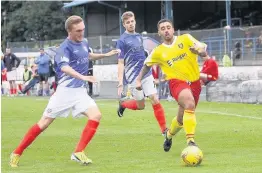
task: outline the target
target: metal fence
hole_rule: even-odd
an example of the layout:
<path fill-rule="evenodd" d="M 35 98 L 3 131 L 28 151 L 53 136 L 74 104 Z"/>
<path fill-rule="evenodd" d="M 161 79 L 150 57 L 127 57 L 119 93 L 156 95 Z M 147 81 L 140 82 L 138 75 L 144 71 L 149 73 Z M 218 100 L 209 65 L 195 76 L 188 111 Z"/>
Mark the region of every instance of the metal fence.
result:
<path fill-rule="evenodd" d="M 254 27 L 232 28 L 229 30 L 222 28 L 206 30 L 179 31 L 176 32 L 176 35 L 181 35 L 187 33 L 191 34 L 193 36 L 197 39 L 204 42 L 208 45 L 208 50 L 209 54 L 215 56 L 220 65 L 223 65 L 222 60 L 225 54 L 234 59 L 236 65 L 262 65 L 262 26 L 252 26 Z M 48 40 L 50 41 L 28 42 L 9 42 L 8 45 L 12 50 L 14 52 L 37 52 L 40 47 L 47 47 L 59 45 L 63 40 Z M 109 51 L 115 48 L 116 42 L 119 36 L 100 36 L 96 37 L 89 37 L 87 38 L 92 48 L 95 53 L 104 53 Z M 114 56 L 108 58 L 97 61 L 94 63 L 99 65 L 116 64 L 118 59 Z M 157 33 L 149 33 L 142 36 L 149 37 L 158 41 L 161 42 L 161 40 Z M 237 53 L 239 56 L 235 57 Z M 200 58 L 198 62 L 201 62 Z"/>

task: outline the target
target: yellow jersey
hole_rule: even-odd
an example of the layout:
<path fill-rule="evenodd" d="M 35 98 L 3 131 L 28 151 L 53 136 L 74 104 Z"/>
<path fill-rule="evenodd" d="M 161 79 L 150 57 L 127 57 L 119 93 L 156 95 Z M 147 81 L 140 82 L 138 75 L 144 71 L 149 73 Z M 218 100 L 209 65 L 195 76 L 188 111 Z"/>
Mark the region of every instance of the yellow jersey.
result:
<path fill-rule="evenodd" d="M 144 63 L 148 66 L 151 66 L 155 64 L 159 65 L 161 69 L 166 76 L 167 81 L 168 80 L 173 79 L 177 79 L 185 81 L 193 82 L 199 79 L 200 74 L 197 60 L 198 56 L 190 51 L 189 48 L 195 45 L 200 46 L 206 49 L 206 44 L 200 42 L 194 38 L 189 34 L 183 34 L 185 35 L 178 36 L 174 36 L 174 40 L 172 44 L 170 45 L 162 44 L 155 48 L 147 58 Z"/>

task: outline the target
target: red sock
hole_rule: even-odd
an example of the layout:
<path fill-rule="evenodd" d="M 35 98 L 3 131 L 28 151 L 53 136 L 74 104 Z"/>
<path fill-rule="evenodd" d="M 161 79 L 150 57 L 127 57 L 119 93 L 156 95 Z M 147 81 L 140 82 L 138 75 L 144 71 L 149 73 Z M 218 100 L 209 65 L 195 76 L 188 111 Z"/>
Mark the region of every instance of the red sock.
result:
<path fill-rule="evenodd" d="M 13 94 L 13 89 L 10 89 L 10 94 Z"/>
<path fill-rule="evenodd" d="M 42 131 L 38 125 L 39 124 L 35 124 L 35 125 L 31 127 L 24 137 L 20 144 L 19 145 L 14 151 L 13 153 L 21 155 L 23 152 L 35 139 Z"/>
<path fill-rule="evenodd" d="M 138 109 L 136 100 L 127 100 L 121 103 L 121 105 L 125 108 L 133 110 L 137 110 Z"/>
<path fill-rule="evenodd" d="M 20 91 L 22 91 L 22 85 L 18 85 Z"/>
<path fill-rule="evenodd" d="M 96 132 L 97 128 L 99 124 L 99 122 L 97 121 L 92 120 L 88 120 L 87 124 L 84 129 L 81 136 L 80 140 L 75 150 L 75 152 L 82 152 L 86 147 L 88 143 L 89 143 Z"/>
<path fill-rule="evenodd" d="M 164 110 L 161 104 L 159 102 L 158 104 L 152 105 L 152 106 L 154 110 L 155 117 L 157 120 L 162 132 L 164 132 L 164 131 L 166 128 L 166 123 Z"/>
<path fill-rule="evenodd" d="M 17 89 L 14 89 L 14 94 L 17 94 Z"/>

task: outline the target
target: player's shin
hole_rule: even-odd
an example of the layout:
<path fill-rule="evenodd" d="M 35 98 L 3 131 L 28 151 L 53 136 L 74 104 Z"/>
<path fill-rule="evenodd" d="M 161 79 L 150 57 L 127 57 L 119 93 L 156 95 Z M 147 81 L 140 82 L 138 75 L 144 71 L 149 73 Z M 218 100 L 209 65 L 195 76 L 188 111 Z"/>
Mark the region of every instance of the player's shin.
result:
<path fill-rule="evenodd" d="M 184 126 L 177 121 L 177 117 L 174 117 L 171 124 L 170 128 L 167 133 L 167 138 L 170 139 L 178 133 L 183 127 Z"/>
<path fill-rule="evenodd" d="M 39 126 L 40 125 L 36 124 L 30 128 L 17 148 L 15 149 L 13 153 L 20 155 L 23 153 L 23 152 L 35 139 L 42 131 Z"/>
<path fill-rule="evenodd" d="M 84 129 L 81 136 L 80 140 L 75 150 L 75 153 L 80 152 L 82 152 L 86 147 L 93 137 L 94 136 L 99 125 L 99 122 L 95 120 L 90 120 L 92 119 L 88 120 L 87 124 Z"/>
<path fill-rule="evenodd" d="M 185 110 L 184 113 L 183 120 L 183 124 L 186 135 L 187 142 L 188 144 L 190 140 L 191 141 L 194 142 L 194 138 L 196 125 L 197 123 L 196 124 L 196 119 L 194 111 L 190 110 Z"/>
<path fill-rule="evenodd" d="M 166 127 L 166 122 L 164 110 L 161 104 L 159 103 L 155 104 L 152 104 L 152 105 L 154 112 L 155 117 L 158 122 L 159 125 L 162 133 L 165 131 Z"/>

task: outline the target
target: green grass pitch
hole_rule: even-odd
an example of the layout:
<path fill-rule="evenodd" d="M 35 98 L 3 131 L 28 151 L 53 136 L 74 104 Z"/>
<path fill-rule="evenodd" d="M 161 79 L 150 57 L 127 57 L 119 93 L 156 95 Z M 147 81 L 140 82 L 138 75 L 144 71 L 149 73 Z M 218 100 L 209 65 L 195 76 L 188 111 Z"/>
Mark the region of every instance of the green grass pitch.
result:
<path fill-rule="evenodd" d="M 147 102 L 145 111 L 126 111 L 123 118 L 119 118 L 116 114 L 117 100 L 98 100 L 97 103 L 100 108 L 103 117 L 97 133 L 89 145 L 86 149 L 88 156 L 93 160 L 93 164 L 88 166 L 82 166 L 77 163 L 70 160 L 70 156 L 74 149 L 78 141 L 83 128 L 87 121 L 87 118 L 73 119 L 71 116 L 67 118 L 59 118 L 44 132 L 40 135 L 37 139 L 24 153 L 20 161 L 20 167 L 16 168 L 10 168 L 8 164 L 9 160 L 9 155 L 18 144 L 28 129 L 30 127 L 39 120 L 48 100 L 43 98 L 22 97 L 12 98 L 2 97 L 2 136 L 1 161 L 3 173 L 113 173 L 212 173 L 261 173 L 262 167 L 262 105 L 255 105 L 224 103 L 199 102 L 196 113 L 197 117 L 196 141 L 204 154 L 204 159 L 200 167 L 187 167 L 183 166 L 180 156 L 181 151 L 186 147 L 185 134 L 183 130 L 174 138 L 172 147 L 169 153 L 164 152 L 162 147 L 164 139 L 161 135 L 158 125 L 154 117 L 151 105 Z M 173 102 L 162 101 L 166 114 L 168 127 L 177 111 L 177 104 Z"/>

